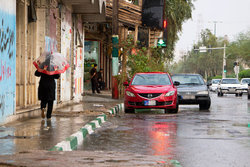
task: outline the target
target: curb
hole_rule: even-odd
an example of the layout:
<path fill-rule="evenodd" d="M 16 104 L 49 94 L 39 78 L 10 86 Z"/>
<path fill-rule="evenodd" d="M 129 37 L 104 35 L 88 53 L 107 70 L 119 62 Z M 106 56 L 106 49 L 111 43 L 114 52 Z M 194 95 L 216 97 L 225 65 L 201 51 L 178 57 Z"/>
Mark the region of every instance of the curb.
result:
<path fill-rule="evenodd" d="M 116 114 L 123 110 L 124 106 L 124 104 L 122 103 L 120 104 L 119 104 L 107 111 L 111 114 Z"/>
<path fill-rule="evenodd" d="M 67 138 L 63 141 L 55 145 L 53 148 L 49 149 L 49 151 L 69 151 L 76 150 L 78 146 L 78 145 L 82 144 L 83 140 L 85 139 L 88 134 L 90 134 L 94 133 L 94 130 L 101 127 L 100 125 L 105 122 L 106 122 L 107 118 L 106 114 L 101 114 L 103 115 L 100 115 L 95 119 L 91 121 L 81 128 L 80 129 L 79 131 L 73 134 L 69 137 Z M 123 103 L 119 104 L 107 111 L 111 114 L 116 114 L 123 110 Z"/>

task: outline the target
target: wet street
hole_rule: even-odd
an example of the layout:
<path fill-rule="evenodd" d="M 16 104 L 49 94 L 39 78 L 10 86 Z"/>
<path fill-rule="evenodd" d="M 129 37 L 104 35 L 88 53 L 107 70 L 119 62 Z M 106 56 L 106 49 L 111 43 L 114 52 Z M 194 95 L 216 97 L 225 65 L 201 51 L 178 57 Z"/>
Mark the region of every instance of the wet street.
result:
<path fill-rule="evenodd" d="M 107 151 L 135 153 L 152 156 L 162 157 L 169 160 L 176 160 L 180 162 L 181 166 L 186 167 L 245 167 L 249 166 L 250 162 L 250 102 L 244 94 L 243 97 L 236 97 L 233 95 L 226 95 L 222 97 L 217 97 L 216 93 L 211 93 L 212 103 L 210 111 L 199 111 L 198 105 L 181 105 L 178 114 L 163 114 L 163 111 L 139 111 L 135 114 L 126 114 L 122 113 L 115 117 L 109 118 L 102 128 L 98 129 L 96 133 L 90 135 L 78 149 L 88 151 Z"/>

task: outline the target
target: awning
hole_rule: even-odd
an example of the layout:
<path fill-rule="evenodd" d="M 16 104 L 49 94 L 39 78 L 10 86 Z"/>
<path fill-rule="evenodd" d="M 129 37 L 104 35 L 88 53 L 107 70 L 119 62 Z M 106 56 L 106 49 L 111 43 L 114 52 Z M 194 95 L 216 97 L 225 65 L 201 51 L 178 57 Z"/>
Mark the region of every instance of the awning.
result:
<path fill-rule="evenodd" d="M 81 14 L 83 22 L 105 22 L 106 20 L 106 0 L 61 0 L 67 5 L 71 5 L 73 10 L 73 14 Z"/>

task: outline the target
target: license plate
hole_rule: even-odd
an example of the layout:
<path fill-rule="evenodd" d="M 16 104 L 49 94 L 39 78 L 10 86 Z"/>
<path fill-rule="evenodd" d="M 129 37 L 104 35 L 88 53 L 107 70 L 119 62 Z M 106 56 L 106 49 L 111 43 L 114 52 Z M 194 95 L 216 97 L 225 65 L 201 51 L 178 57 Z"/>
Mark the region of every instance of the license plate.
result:
<path fill-rule="evenodd" d="M 230 92 L 234 92 L 236 90 L 234 89 L 229 89 Z"/>
<path fill-rule="evenodd" d="M 151 100 L 149 101 L 144 101 L 144 105 L 147 106 L 155 106 L 156 105 L 156 101 Z"/>
<path fill-rule="evenodd" d="M 195 95 L 183 95 L 182 98 L 185 99 L 195 99 Z"/>

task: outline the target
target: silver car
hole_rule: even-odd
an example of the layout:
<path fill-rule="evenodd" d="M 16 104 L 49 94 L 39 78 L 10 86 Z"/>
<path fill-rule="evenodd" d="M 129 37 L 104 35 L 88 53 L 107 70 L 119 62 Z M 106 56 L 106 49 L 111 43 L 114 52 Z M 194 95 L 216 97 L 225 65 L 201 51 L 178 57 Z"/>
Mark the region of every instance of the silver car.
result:
<path fill-rule="evenodd" d="M 180 82 L 180 84 L 177 88 L 178 97 L 179 101 L 179 104 L 199 104 L 199 108 L 202 110 L 207 110 L 210 108 L 211 102 L 210 96 L 209 94 L 208 87 L 204 81 L 202 76 L 198 74 L 175 74 L 173 75 L 172 76 L 172 80 Z"/>

